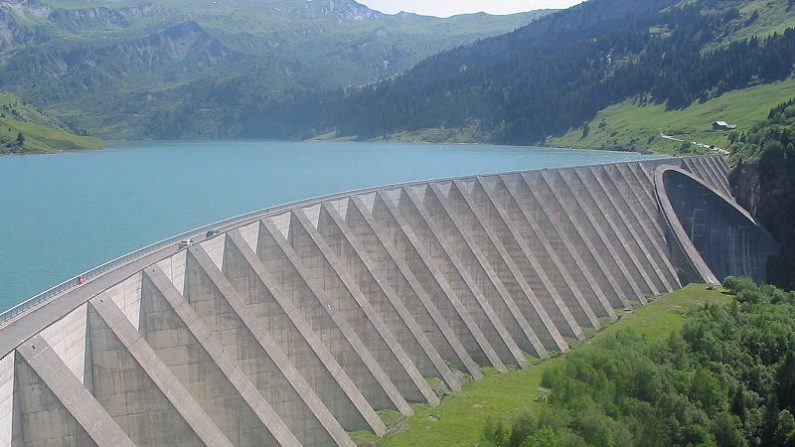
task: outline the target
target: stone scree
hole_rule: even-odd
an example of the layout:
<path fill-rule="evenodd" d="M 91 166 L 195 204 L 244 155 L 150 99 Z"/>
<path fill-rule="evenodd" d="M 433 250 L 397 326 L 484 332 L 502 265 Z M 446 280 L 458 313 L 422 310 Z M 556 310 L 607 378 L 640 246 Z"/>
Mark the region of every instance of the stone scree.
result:
<path fill-rule="evenodd" d="M 464 375 L 483 378 L 482 366 L 500 371 L 527 367 L 527 355 L 543 358 L 568 350 L 568 340 L 583 340 L 586 328 L 597 329 L 616 320 L 619 311 L 646 304 L 652 296 L 675 290 L 692 281 L 715 283 L 725 274 L 751 274 L 763 280 L 765 256 L 776 249 L 774 241 L 731 200 L 725 160 L 719 155 L 491 175 L 381 188 L 270 211 L 181 251 L 177 250 L 101 292 L 89 294 L 42 329 L 34 325 L 19 344 L 12 343 L 8 326 L 23 327 L 40 313 L 52 312 L 59 306 L 44 305 L 0 328 L 0 340 L 10 347 L 0 354 L 0 446 L 354 446 L 348 432 L 365 430 L 381 435 L 387 430 L 378 412 L 389 409 L 410 416 L 413 403 L 439 404 L 439 393 L 459 391 Z M 764 241 L 764 250 L 752 249 L 757 241 Z"/>

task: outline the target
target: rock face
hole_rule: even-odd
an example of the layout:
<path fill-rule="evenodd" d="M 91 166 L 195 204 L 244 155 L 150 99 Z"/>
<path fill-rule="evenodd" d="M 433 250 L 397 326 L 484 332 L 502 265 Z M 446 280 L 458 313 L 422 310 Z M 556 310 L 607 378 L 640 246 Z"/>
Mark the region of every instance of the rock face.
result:
<path fill-rule="evenodd" d="M 50 7 L 42 3 L 38 0 L 0 0 L 0 8 L 7 9 L 26 16 L 39 17 L 44 17 L 51 12 L 51 8 Z"/>
<path fill-rule="evenodd" d="M 693 261 L 674 257 L 671 229 L 665 225 L 654 197 L 666 194 L 651 181 L 655 173 L 688 171 L 695 190 L 725 186 L 726 166 L 721 157 L 675 159 L 492 175 L 391 186 L 292 205 L 235 219 L 214 228 L 220 232 L 190 234 L 198 243 L 186 247 L 164 244 L 159 251 L 143 253 L 117 269 L 92 275 L 43 306 L 18 309 L 0 320 L 0 410 L 1 446 L 44 444 L 54 447 L 72 445 L 355 446 L 346 432 L 365 430 L 381 435 L 387 430 L 377 411 L 388 409 L 411 415 L 411 403 L 439 404 L 435 391 L 456 392 L 465 373 L 479 380 L 486 365 L 500 372 L 527 366 L 526 354 L 547 359 L 551 352 L 568 350 L 567 337 L 583 340 L 586 328 L 597 329 L 617 319 L 618 311 L 647 303 L 648 297 L 681 288 Z M 694 280 L 705 281 L 715 274 L 708 270 Z"/>
<path fill-rule="evenodd" d="M 287 6 L 280 5 L 276 8 L 284 15 L 301 18 L 333 17 L 340 21 L 362 21 L 380 18 L 384 15 L 352 0 L 316 0 L 309 2 L 298 2 L 292 5 L 288 4 Z"/>
<path fill-rule="evenodd" d="M 396 74 L 438 51 L 524 26 L 542 13 L 441 19 L 432 17 L 386 16 L 351 0 L 233 0 L 203 1 L 74 0 L 45 4 L 37 0 L 0 0 L 0 90 L 9 91 L 94 134 L 117 138 L 152 138 L 152 122 L 166 123 L 162 127 L 179 129 L 170 138 L 181 136 L 239 137 L 225 120 L 232 118 L 240 122 L 248 112 L 249 105 L 305 94 L 309 90 L 330 90 L 373 82 Z"/>
<path fill-rule="evenodd" d="M 77 9 L 56 9 L 49 15 L 49 19 L 60 27 L 73 31 L 102 27 L 130 27 L 136 18 L 149 18 L 154 16 L 158 10 L 155 6 L 147 4 L 142 6 L 117 9 L 111 9 L 104 7 Z"/>
<path fill-rule="evenodd" d="M 14 48 L 30 44 L 34 42 L 38 34 L 36 30 L 22 26 L 18 18 L 21 17 L 32 19 L 36 19 L 46 17 L 49 13 L 51 9 L 47 6 L 42 4 L 37 0 L 4 0 L 0 2 L 0 54 Z"/>
<path fill-rule="evenodd" d="M 782 151 L 765 151 L 759 159 L 744 159 L 733 171 L 730 178 L 733 192 L 739 203 L 747 209 L 769 229 L 782 245 L 782 253 L 768 263 L 768 281 L 783 288 L 795 288 L 795 264 L 792 254 L 795 249 L 795 232 L 793 224 L 795 217 L 795 201 L 792 196 L 795 189 L 795 162 Z"/>
<path fill-rule="evenodd" d="M 79 46 L 32 48 L 20 51 L 10 58 L 8 69 L 0 76 L 0 80 L 6 88 L 33 91 L 42 78 L 46 78 L 56 90 L 69 97 L 105 91 L 124 84 L 184 81 L 193 79 L 221 64 L 234 62 L 240 55 L 209 35 L 201 26 L 194 22 L 185 22 L 150 36 L 104 46 L 91 47 Z"/>

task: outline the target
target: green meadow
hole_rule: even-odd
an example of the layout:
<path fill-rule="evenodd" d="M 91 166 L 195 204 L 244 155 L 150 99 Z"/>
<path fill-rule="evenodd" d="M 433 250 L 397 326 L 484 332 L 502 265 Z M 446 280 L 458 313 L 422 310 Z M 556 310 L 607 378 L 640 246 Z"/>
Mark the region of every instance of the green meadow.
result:
<path fill-rule="evenodd" d="M 382 440 L 371 434 L 356 433 L 353 438 L 362 446 L 374 447 L 471 446 L 477 442 L 487 421 L 502 420 L 508 422 L 522 413 L 540 408 L 546 404 L 538 399 L 544 393 L 539 390 L 544 372 L 558 366 L 567 361 L 567 355 L 563 354 L 546 361 L 530 358 L 530 366 L 523 370 L 516 370 L 500 374 L 489 368 L 484 370 L 486 377 L 482 380 L 468 382 L 460 392 L 444 397 L 440 406 L 414 405 L 415 414 L 407 419 L 388 411 L 382 415 L 391 433 Z M 691 285 L 678 291 L 657 297 L 648 305 L 623 314 L 617 322 L 605 328 L 586 341 L 572 344 L 572 351 L 587 350 L 603 338 L 619 330 L 630 329 L 651 339 L 662 339 L 684 326 L 690 313 L 706 303 L 717 304 L 728 303 L 732 298 L 721 290 L 709 290 L 705 285 Z"/>

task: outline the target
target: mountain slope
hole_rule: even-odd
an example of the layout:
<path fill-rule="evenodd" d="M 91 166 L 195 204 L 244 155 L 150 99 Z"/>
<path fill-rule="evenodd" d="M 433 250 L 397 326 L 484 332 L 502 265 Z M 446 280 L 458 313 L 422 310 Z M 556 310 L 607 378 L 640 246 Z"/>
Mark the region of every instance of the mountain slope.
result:
<path fill-rule="evenodd" d="M 208 2 L 181 0 L 0 0 L 0 86 L 32 101 L 75 126 L 114 138 L 154 136 L 148 126 L 156 112 L 179 110 L 187 93 L 199 103 L 214 105 L 231 101 L 216 94 L 229 92 L 232 84 L 240 95 L 252 94 L 269 99 L 282 99 L 313 88 L 330 89 L 373 82 L 405 71 L 423 58 L 452 47 L 518 28 L 547 13 L 543 11 L 499 17 L 480 14 L 440 19 L 409 14 L 383 15 L 351 0 L 223 0 Z M 229 108 L 208 116 L 205 125 L 174 136 L 233 136 L 219 120 L 236 112 Z"/>
<path fill-rule="evenodd" d="M 285 136 L 301 136 L 302 128 L 362 138 L 421 132 L 425 129 L 457 129 L 472 135 L 475 140 L 517 144 L 538 143 L 576 129 L 580 131 L 604 108 L 630 100 L 640 105 L 662 105 L 662 111 L 682 110 L 734 90 L 782 81 L 790 76 L 795 58 L 795 31 L 766 36 L 772 30 L 779 30 L 795 24 L 788 0 L 693 0 L 682 2 L 675 0 L 594 0 L 541 19 L 515 32 L 466 46 L 427 59 L 402 76 L 356 90 L 258 107 L 260 115 L 244 133 L 251 135 L 285 132 Z M 598 123 L 590 122 L 589 127 L 594 129 Z"/>
<path fill-rule="evenodd" d="M 704 148 L 691 144 L 695 142 L 728 149 L 730 132 L 713 129 L 713 122 L 720 120 L 737 125 L 739 129 L 747 129 L 757 122 L 767 117 L 772 104 L 776 104 L 783 98 L 795 97 L 795 80 L 788 79 L 783 81 L 758 85 L 731 91 L 705 101 L 696 101 L 690 106 L 677 110 L 666 110 L 665 104 L 644 104 L 631 100 L 612 105 L 599 111 L 589 123 L 587 132 L 583 127 L 571 130 L 564 135 L 547 138 L 546 143 L 552 146 L 583 148 L 646 150 L 669 153 L 707 152 Z M 661 134 L 671 136 L 677 140 L 661 138 Z"/>
<path fill-rule="evenodd" d="M 67 150 L 92 149 L 100 148 L 106 145 L 102 141 L 92 137 L 77 135 L 67 128 L 57 120 L 37 110 L 26 102 L 6 92 L 0 92 L 0 154 L 45 153 Z"/>

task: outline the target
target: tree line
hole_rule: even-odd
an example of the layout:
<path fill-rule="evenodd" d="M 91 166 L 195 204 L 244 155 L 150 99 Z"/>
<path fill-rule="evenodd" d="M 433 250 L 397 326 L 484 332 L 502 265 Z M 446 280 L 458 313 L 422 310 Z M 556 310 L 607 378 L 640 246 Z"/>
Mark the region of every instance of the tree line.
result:
<path fill-rule="evenodd" d="M 542 20 L 505 36 L 489 39 L 432 57 L 402 76 L 359 88 L 298 93 L 277 100 L 249 96 L 231 116 L 244 137 L 303 138 L 330 131 L 366 139 L 399 132 L 435 128 L 473 128 L 481 140 L 515 144 L 535 143 L 588 123 L 600 109 L 630 98 L 643 102 L 665 103 L 669 109 L 676 109 L 754 84 L 772 82 L 790 77 L 795 63 L 795 29 L 761 39 L 756 37 L 721 46 L 717 44 L 740 28 L 753 25 L 754 17 L 743 19 L 738 9 L 742 1 L 699 0 L 683 7 L 662 8 L 672 2 L 652 2 L 652 7 L 633 1 L 629 10 L 616 10 L 616 1 L 594 0 L 579 7 L 585 9 L 577 30 L 572 32 L 574 13 Z M 546 22 L 558 23 L 550 29 L 565 28 L 564 32 L 537 39 Z M 621 13 L 628 16 L 618 27 L 606 26 L 606 17 L 621 18 Z"/>
<path fill-rule="evenodd" d="M 548 403 L 541 411 L 520 417 L 511 424 L 487 424 L 478 447 L 526 447 L 611 446 L 790 447 L 795 445 L 795 292 L 785 292 L 773 286 L 757 286 L 750 279 L 726 278 L 726 285 L 736 297 L 736 301 L 727 306 L 708 305 L 690 317 L 683 330 L 662 341 L 652 341 L 629 330 L 619 331 L 593 348 L 570 353 L 562 365 L 545 373 L 542 384 L 552 390 Z"/>

